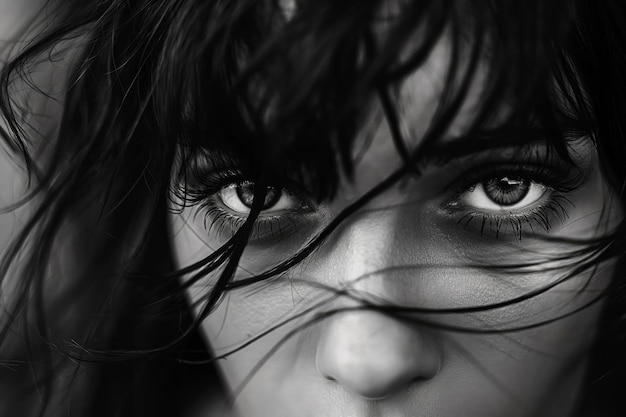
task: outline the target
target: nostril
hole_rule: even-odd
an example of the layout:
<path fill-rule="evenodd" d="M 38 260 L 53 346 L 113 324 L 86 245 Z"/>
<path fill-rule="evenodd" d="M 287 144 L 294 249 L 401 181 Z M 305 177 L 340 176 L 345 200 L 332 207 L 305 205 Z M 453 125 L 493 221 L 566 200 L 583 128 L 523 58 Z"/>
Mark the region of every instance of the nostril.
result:
<path fill-rule="evenodd" d="M 368 392 L 365 388 L 360 390 L 353 393 L 368 401 L 376 402 L 377 401 L 382 401 L 386 399 L 391 395 L 387 394 L 378 394 L 374 392 Z M 347 383 L 338 380 L 331 375 L 327 373 L 320 372 L 325 379 L 333 383 L 337 383 L 349 389 L 354 389 L 354 384 Z"/>
<path fill-rule="evenodd" d="M 381 401 L 417 382 L 422 382 L 435 376 L 440 366 L 440 355 L 424 330 L 408 326 L 403 323 L 373 312 L 357 312 L 334 317 L 324 328 L 317 348 L 316 363 L 319 374 L 329 381 L 338 383 L 349 392 L 369 401 Z"/>

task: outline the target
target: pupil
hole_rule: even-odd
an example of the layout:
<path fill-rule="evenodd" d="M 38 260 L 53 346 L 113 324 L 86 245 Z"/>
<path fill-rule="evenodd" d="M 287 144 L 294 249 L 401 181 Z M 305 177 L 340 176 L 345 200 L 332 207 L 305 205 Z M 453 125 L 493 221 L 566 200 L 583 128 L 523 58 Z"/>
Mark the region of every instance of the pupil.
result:
<path fill-rule="evenodd" d="M 492 179 L 483 184 L 487 197 L 495 203 L 501 206 L 510 206 L 519 203 L 528 193 L 530 189 L 530 181 L 520 178 L 514 179 L 507 177 L 500 178 Z"/>
<path fill-rule="evenodd" d="M 254 187 L 254 183 L 250 182 L 246 182 L 236 187 L 237 195 L 241 202 L 248 208 L 252 208 L 255 189 Z M 281 188 L 271 187 L 267 187 L 265 198 L 262 208 L 264 210 L 270 208 L 276 204 L 280 198 L 282 194 Z"/>

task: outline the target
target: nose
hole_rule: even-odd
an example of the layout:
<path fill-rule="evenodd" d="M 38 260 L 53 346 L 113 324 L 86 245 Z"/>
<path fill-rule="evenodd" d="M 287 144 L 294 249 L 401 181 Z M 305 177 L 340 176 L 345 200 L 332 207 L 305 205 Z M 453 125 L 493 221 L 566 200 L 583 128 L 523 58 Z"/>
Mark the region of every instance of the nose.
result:
<path fill-rule="evenodd" d="M 439 371 L 440 361 L 434 341 L 426 334 L 427 329 L 417 329 L 412 324 L 403 322 L 375 311 L 362 311 L 342 312 L 333 317 L 324 325 L 318 347 L 316 360 L 318 370 L 324 377 L 341 385 L 350 392 L 366 399 L 382 399 L 407 388 L 414 383 L 432 378 Z"/>
<path fill-rule="evenodd" d="M 316 354 L 317 369 L 323 377 L 340 385 L 347 391 L 366 399 L 382 399 L 435 377 L 440 368 L 442 359 L 436 330 L 425 328 L 412 322 L 398 319 L 375 310 L 353 309 L 338 313 L 324 320 L 321 325 Z M 330 285 L 341 284 L 350 291 L 356 290 L 359 297 L 396 304 L 408 305 L 415 301 L 409 294 L 420 295 L 413 286 L 416 278 L 409 285 L 400 279 L 396 279 L 387 272 L 387 267 L 403 263 L 412 256 L 423 253 L 422 248 L 399 239 L 398 228 L 402 227 L 397 210 L 375 210 L 362 213 L 343 226 L 332 239 L 325 244 L 316 263 L 311 263 L 314 275 L 327 279 Z M 358 303 L 344 297 L 339 303 Z"/>

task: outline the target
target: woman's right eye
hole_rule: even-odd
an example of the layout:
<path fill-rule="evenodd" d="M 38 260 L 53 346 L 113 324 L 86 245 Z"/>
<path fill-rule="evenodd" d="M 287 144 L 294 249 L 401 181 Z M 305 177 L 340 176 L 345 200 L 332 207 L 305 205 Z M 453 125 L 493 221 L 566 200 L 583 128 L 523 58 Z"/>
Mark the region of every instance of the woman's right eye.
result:
<path fill-rule="evenodd" d="M 277 216 L 285 213 L 306 211 L 310 209 L 309 206 L 303 197 L 283 187 L 268 186 L 266 190 L 265 199 L 261 208 L 260 217 Z M 226 208 L 232 211 L 234 215 L 246 216 L 250 213 L 253 203 L 255 188 L 255 183 L 248 181 L 245 181 L 237 183 L 231 184 L 221 189 L 217 194 L 218 197 Z"/>
<path fill-rule="evenodd" d="M 266 188 L 265 197 L 258 216 L 255 221 L 250 238 L 251 242 L 275 241 L 285 238 L 303 230 L 311 223 L 311 219 L 306 216 L 314 211 L 313 202 L 302 193 L 286 186 L 273 185 Z M 201 208 L 204 212 L 204 225 L 209 235 L 221 241 L 227 240 L 240 228 L 250 215 L 254 200 L 256 186 L 254 182 L 246 180 L 238 180 L 234 181 L 221 177 L 222 185 L 213 184 L 213 191 L 206 191 Z"/>

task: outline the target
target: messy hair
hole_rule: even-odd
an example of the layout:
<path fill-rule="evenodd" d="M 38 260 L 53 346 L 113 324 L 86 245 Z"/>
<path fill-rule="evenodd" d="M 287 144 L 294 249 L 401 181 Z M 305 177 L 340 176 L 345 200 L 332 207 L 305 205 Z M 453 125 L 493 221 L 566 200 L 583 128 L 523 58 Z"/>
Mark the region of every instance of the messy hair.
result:
<path fill-rule="evenodd" d="M 598 150 L 602 171 L 623 205 L 626 150 L 624 135 L 626 33 L 624 4 L 615 0 L 596 5 L 589 1 L 520 1 L 297 0 L 291 8 L 279 0 L 68 0 L 60 4 L 48 2 L 52 23 L 38 28 L 36 37 L 12 56 L 2 69 L 0 107 L 4 119 L 3 140 L 30 175 L 30 189 L 22 203 L 32 206 L 31 215 L 7 251 L 0 269 L 0 279 L 12 289 L 0 327 L 0 409 L 12 415 L 39 415 L 146 416 L 179 414 L 182 402 L 199 389 L 198 368 L 184 364 L 208 361 L 207 348 L 197 339 L 197 327 L 229 290 L 276 277 L 301 262 L 345 219 L 408 173 L 417 176 L 420 154 L 436 152 L 439 141 L 457 115 L 480 66 L 486 74 L 477 113 L 466 135 L 482 137 L 503 104 L 512 109 L 497 129 L 524 142 L 530 126 L 542 126 L 548 146 L 567 159 L 565 137 L 589 135 Z M 296 254 L 264 273 L 234 282 L 234 273 L 265 199 L 271 171 L 288 173 L 314 191 L 320 201 L 334 197 L 341 176 L 353 176 L 353 146 L 375 100 L 380 102 L 404 167 L 339 215 Z M 216 150 L 236 155 L 255 184 L 251 214 L 227 243 L 201 261 L 178 271 L 174 268 L 165 229 L 166 212 L 173 194 L 189 204 L 202 194 L 192 187 L 195 161 Z M 603 405 L 624 412 L 617 390 L 625 381 L 624 287 L 620 275 L 625 233 L 621 224 L 613 234 L 586 244 L 587 262 L 576 269 L 580 272 L 607 259 L 620 259 L 611 287 L 600 296 L 608 301 L 589 379 Z M 397 96 L 404 80 L 426 61 L 437 42 L 444 36 L 450 40 L 451 50 L 444 88 L 432 121 L 418 148 L 410 150 L 402 133 Z M 29 127 L 36 117 L 23 92 L 59 101 L 64 107 L 57 126 L 44 134 Z M 69 57 L 70 72 L 58 97 L 30 79 L 42 64 Z M 197 318 L 192 318 L 182 291 L 215 270 L 219 272 Z M 58 264 L 69 255 L 71 269 Z M 185 284 L 178 280 L 182 275 L 193 276 Z M 50 71 L 65 71 L 64 66 L 52 66 Z M 60 406 L 70 397 L 72 407 Z"/>

